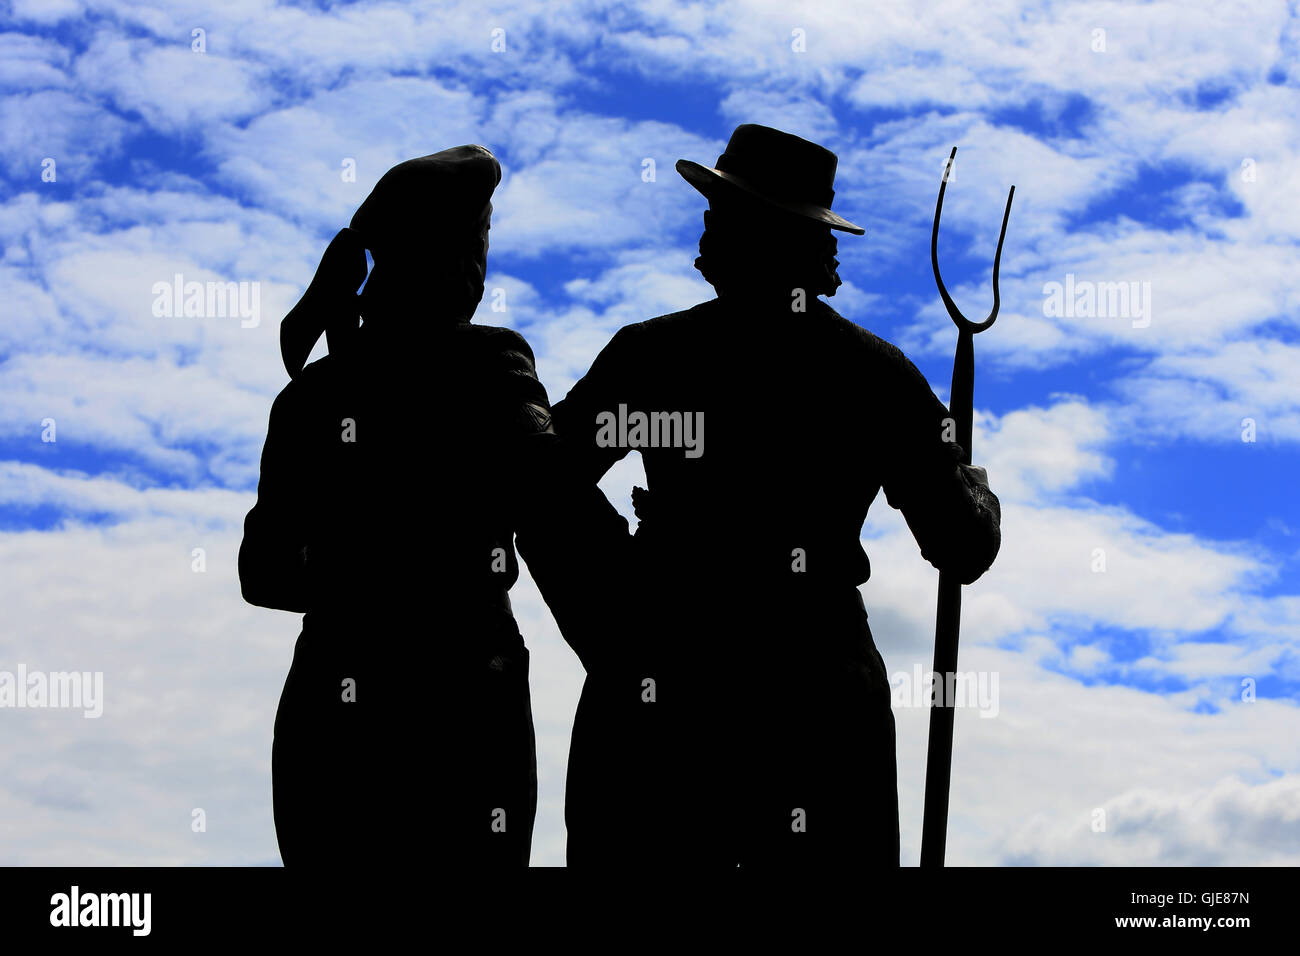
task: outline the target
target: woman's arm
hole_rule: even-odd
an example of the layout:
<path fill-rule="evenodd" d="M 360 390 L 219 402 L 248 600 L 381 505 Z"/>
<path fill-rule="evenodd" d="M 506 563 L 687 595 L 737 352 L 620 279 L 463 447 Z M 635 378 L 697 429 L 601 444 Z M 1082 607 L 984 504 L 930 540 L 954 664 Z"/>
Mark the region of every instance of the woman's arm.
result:
<path fill-rule="evenodd" d="M 630 572 L 632 538 L 627 523 L 596 485 L 599 479 L 627 450 L 599 448 L 594 441 L 596 407 L 612 400 L 607 388 L 616 382 L 617 364 L 610 356 L 615 347 L 612 341 L 587 374 L 554 409 L 555 425 L 529 439 L 528 471 L 532 480 L 531 506 L 525 510 L 517 529 L 517 544 L 563 635 L 589 671 L 611 653 L 612 622 L 620 615 L 620 589 Z"/>
<path fill-rule="evenodd" d="M 276 399 L 271 409 L 267 438 L 263 450 L 257 502 L 246 517 L 238 564 L 242 595 L 249 604 L 299 613 L 309 610 L 307 556 L 305 473 L 309 467 L 303 435 L 303 424 L 299 410 L 301 387 L 292 381 Z"/>

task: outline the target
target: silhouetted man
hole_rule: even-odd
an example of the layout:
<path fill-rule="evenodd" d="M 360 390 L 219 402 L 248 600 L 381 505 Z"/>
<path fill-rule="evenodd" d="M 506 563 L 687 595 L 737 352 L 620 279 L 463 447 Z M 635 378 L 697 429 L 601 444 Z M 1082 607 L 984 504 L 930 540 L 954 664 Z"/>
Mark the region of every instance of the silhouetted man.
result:
<path fill-rule="evenodd" d="M 901 351 L 836 313 L 818 299 L 838 287 L 835 231 L 864 232 L 830 210 L 837 157 L 819 146 L 774 129 L 745 124 L 736 130 L 714 169 L 681 160 L 676 169 L 710 201 L 696 266 L 718 293 L 713 301 L 621 329 L 553 413 L 561 443 L 583 477 L 595 480 L 635 447 L 641 452 L 649 488 L 633 493 L 639 519 L 621 619 L 609 618 L 604 640 L 584 648 L 588 673 L 573 732 L 566 803 L 570 865 L 899 864 L 894 727 L 886 668 L 874 645 L 858 589 L 870 573 L 858 536 L 868 508 L 883 487 L 888 503 L 902 511 L 926 559 L 970 584 L 990 566 L 999 548 L 999 508 L 981 469 L 959 465 L 959 448 L 944 440 L 947 411 Z"/>
<path fill-rule="evenodd" d="M 500 165 L 482 146 L 462 146 L 400 164 L 388 172 L 328 249 L 312 285 L 282 326 L 282 348 L 292 380 L 273 403 L 256 505 L 247 517 L 239 567 L 243 594 L 250 603 L 306 614 L 276 719 L 273 755 L 274 811 L 284 863 L 338 869 L 399 861 L 461 866 L 527 865 L 536 803 L 536 765 L 528 683 L 528 656 L 506 595 L 519 573 L 511 535 L 539 494 L 529 460 L 551 435 L 549 406 L 526 341 L 514 331 L 469 323 L 483 292 L 492 193 L 500 179 Z M 303 369 L 303 363 L 322 330 L 327 330 L 331 354 Z M 375 264 L 367 281 L 365 249 Z"/>

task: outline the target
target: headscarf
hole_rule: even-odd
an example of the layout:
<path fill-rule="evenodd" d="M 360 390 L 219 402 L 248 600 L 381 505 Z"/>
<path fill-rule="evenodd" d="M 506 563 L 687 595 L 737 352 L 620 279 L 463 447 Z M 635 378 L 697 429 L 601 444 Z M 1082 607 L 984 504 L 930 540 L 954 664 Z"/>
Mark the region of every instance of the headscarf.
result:
<path fill-rule="evenodd" d="M 307 290 L 281 323 L 281 353 L 290 376 L 296 377 L 321 334 L 326 332 L 331 353 L 347 348 L 357 329 L 359 318 L 358 288 L 366 278 L 366 249 L 372 254 L 376 269 L 407 269 L 412 258 L 467 257 L 486 228 L 485 216 L 490 212 L 490 198 L 501 178 L 500 164 L 488 149 L 479 145 L 463 145 L 401 163 L 384 174 L 355 213 L 348 228 L 340 231 L 329 245 Z"/>

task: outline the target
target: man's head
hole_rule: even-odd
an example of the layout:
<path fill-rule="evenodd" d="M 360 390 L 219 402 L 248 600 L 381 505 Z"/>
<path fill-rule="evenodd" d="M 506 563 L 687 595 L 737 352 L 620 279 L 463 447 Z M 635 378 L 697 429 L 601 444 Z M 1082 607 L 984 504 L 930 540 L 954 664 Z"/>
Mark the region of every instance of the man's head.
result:
<path fill-rule="evenodd" d="M 721 296 L 790 297 L 793 289 L 802 289 L 809 296 L 833 296 L 841 281 L 838 275 L 837 241 L 829 226 L 778 210 L 755 208 L 754 203 L 714 196 L 704 214 L 705 227 L 699 242 L 699 256 L 693 265 Z"/>
<path fill-rule="evenodd" d="M 837 244 L 832 229 L 862 234 L 864 230 L 830 210 L 837 159 L 829 150 L 790 134 L 747 123 L 737 128 L 714 168 L 680 159 L 675 168 L 710 201 L 696 266 L 721 295 L 783 293 L 799 288 L 811 295 L 833 295 L 840 282 L 836 269 Z"/>

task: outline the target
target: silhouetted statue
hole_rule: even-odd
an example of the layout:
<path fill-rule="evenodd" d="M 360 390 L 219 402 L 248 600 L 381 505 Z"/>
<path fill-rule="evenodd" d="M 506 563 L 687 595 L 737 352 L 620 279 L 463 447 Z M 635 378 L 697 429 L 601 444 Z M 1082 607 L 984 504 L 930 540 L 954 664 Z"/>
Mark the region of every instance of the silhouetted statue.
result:
<path fill-rule="evenodd" d="M 738 127 L 714 169 L 680 160 L 677 170 L 710 201 L 696 266 L 718 293 L 714 301 L 620 329 L 553 414 L 565 458 L 587 480 L 596 480 L 634 447 L 641 451 L 649 489 L 633 492 L 639 525 L 621 590 L 622 614 L 585 628 L 578 642 L 588 674 L 574 725 L 566 799 L 569 865 L 899 865 L 899 844 L 894 727 L 886 667 L 874 645 L 858 588 L 870 574 L 858 537 L 868 508 L 883 487 L 888 504 L 902 511 L 926 559 L 969 584 L 990 566 L 999 548 L 999 506 L 980 469 L 960 465 L 944 406 L 900 350 L 839 315 L 818 299 L 838 287 L 835 231 L 864 232 L 830 210 L 837 157 L 820 146 L 763 126 Z M 520 534 L 520 548 L 537 575 L 529 539 Z"/>
<path fill-rule="evenodd" d="M 342 867 L 379 861 L 428 860 L 437 865 L 527 865 L 535 811 L 536 769 L 526 651 L 506 594 L 519 575 L 512 533 L 547 489 L 533 480 L 534 462 L 552 439 L 549 407 L 528 345 L 517 332 L 469 323 L 483 292 L 492 193 L 500 179 L 500 165 L 483 146 L 462 146 L 400 164 L 389 171 L 330 245 L 312 284 L 282 327 L 282 350 L 292 379 L 273 404 L 256 505 L 247 517 L 239 567 L 244 598 L 254 604 L 306 614 L 274 726 L 273 785 L 277 835 L 285 864 Z M 322 329 L 328 332 L 330 355 L 302 368 Z M 366 248 L 375 264 L 366 281 Z"/>

